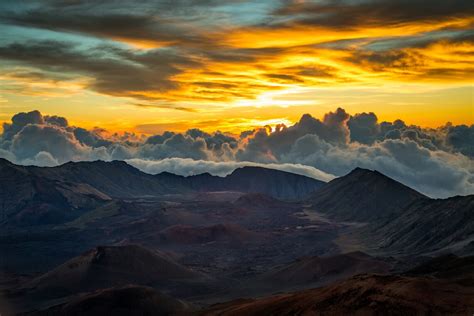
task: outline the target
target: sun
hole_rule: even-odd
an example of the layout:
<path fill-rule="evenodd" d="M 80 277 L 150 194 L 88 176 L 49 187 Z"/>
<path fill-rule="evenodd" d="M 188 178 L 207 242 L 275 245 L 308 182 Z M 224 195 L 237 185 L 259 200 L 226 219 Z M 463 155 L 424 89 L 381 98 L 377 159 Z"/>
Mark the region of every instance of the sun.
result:
<path fill-rule="evenodd" d="M 250 106 L 258 108 L 268 107 L 272 107 L 276 106 L 285 108 L 293 106 L 309 105 L 317 103 L 317 100 L 300 99 L 295 96 L 302 93 L 309 89 L 296 86 L 274 91 L 266 91 L 261 93 L 254 99 L 246 99 L 236 100 L 234 103 L 235 106 L 244 106 L 242 107 Z"/>

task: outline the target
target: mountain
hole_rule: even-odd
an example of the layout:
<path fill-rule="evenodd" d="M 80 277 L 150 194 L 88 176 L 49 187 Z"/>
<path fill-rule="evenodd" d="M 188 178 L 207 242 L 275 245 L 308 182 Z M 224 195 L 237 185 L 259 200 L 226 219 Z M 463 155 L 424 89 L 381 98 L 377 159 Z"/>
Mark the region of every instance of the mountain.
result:
<path fill-rule="evenodd" d="M 35 174 L 43 178 L 59 181 L 67 181 L 77 183 L 85 183 L 110 196 L 116 198 L 133 198 L 151 196 L 155 196 L 170 193 L 185 192 L 186 188 L 169 185 L 165 182 L 159 181 L 152 175 L 142 172 L 123 161 L 113 161 L 109 162 L 101 161 L 94 161 L 90 162 L 71 162 L 55 167 L 49 168 L 29 167 Z"/>
<path fill-rule="evenodd" d="M 314 210 L 327 214 L 331 217 L 340 220 L 364 222 L 368 222 L 388 217 L 399 212 L 405 207 L 415 201 L 421 199 L 427 199 L 427 197 L 408 187 L 378 172 L 360 168 L 356 168 L 351 172 L 343 177 L 337 178 L 329 182 L 311 196 L 308 200 Z"/>
<path fill-rule="evenodd" d="M 173 175 L 169 173 L 163 173 L 156 175 L 156 177 L 174 185 L 183 185 L 197 191 L 236 191 L 250 193 L 262 193 L 280 199 L 287 199 L 291 200 L 304 198 L 320 188 L 325 182 L 316 179 L 283 171 L 258 167 L 243 167 L 235 170 L 230 174 L 225 177 L 212 176 L 208 173 L 185 177 Z"/>
<path fill-rule="evenodd" d="M 136 286 L 127 286 L 118 288 L 111 288 L 84 295 L 79 295 L 75 298 L 64 304 L 59 305 L 40 311 L 34 311 L 24 314 L 31 316 L 37 316 L 84 315 L 94 316 L 111 315 L 119 316 L 138 315 L 174 315 L 181 313 L 188 312 L 191 308 L 189 304 L 159 292 L 150 287 Z"/>
<path fill-rule="evenodd" d="M 363 273 L 385 273 L 390 270 L 391 265 L 385 261 L 373 257 L 361 252 L 352 252 L 349 253 L 326 257 L 305 257 L 286 265 L 274 269 L 264 274 L 263 278 L 266 282 L 283 285 L 298 285 L 310 284 L 316 282 L 328 282 L 342 279 Z"/>
<path fill-rule="evenodd" d="M 277 198 L 292 199 L 302 198 L 320 187 L 324 182 L 303 176 L 271 169 L 247 167 L 236 170 L 225 178 L 204 174 L 188 177 L 183 177 L 167 173 L 152 175 L 144 173 L 122 161 L 113 161 L 71 162 L 55 167 L 18 166 L 0 158 L 0 223 L 12 223 L 17 225 L 46 224 L 57 224 L 73 220 L 85 212 L 96 208 L 113 199 L 155 198 L 168 194 L 182 194 L 190 192 L 222 191 L 261 192 Z"/>
<path fill-rule="evenodd" d="M 92 209 L 111 199 L 109 196 L 99 191 L 86 183 L 76 183 L 65 179 L 61 181 L 38 174 L 35 167 L 27 167 L 14 165 L 6 160 L 0 158 L 0 222 L 6 222 L 19 224 L 40 223 L 46 224 L 63 222 L 72 219 L 81 214 L 81 211 Z"/>
<path fill-rule="evenodd" d="M 416 201 L 408 206 L 395 218 L 378 223 L 370 228 L 368 227 L 364 231 L 368 243 L 374 243 L 374 240 L 378 240 L 377 247 L 381 249 L 386 249 L 408 253 L 424 253 L 432 251 L 454 251 L 462 253 L 473 253 L 474 238 L 473 234 L 474 230 L 474 195 L 468 196 L 461 196 L 444 199 L 421 199 Z"/>
<path fill-rule="evenodd" d="M 116 246 L 98 247 L 70 260 L 54 269 L 34 279 L 23 287 L 28 291 L 32 291 L 34 295 L 52 297 L 61 297 L 71 294 L 96 290 L 113 286 L 123 286 L 129 284 L 153 285 L 166 283 L 168 285 L 175 281 L 184 280 L 196 280 L 203 276 L 181 265 L 165 254 L 157 251 L 153 251 L 136 245 L 128 245 L 126 246 Z"/>

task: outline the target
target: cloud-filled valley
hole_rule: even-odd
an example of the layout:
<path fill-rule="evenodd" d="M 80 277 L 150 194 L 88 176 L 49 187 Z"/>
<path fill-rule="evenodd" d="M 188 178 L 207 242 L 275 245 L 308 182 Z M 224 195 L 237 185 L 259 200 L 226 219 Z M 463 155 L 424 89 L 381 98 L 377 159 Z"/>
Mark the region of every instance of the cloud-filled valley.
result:
<path fill-rule="evenodd" d="M 143 171 L 154 174 L 165 171 L 186 175 L 208 172 L 215 175 L 223 176 L 242 166 L 259 165 L 292 172 L 327 181 L 347 173 L 356 167 L 375 169 L 424 193 L 434 197 L 474 194 L 474 126 L 448 124 L 435 129 L 409 125 L 400 120 L 392 122 L 379 122 L 375 113 L 349 114 L 341 107 L 319 119 L 306 114 L 293 126 L 278 125 L 273 129 L 267 126 L 235 135 L 220 132 L 208 133 L 198 129 L 190 129 L 183 133 L 166 132 L 148 137 L 131 133 L 110 133 L 99 127 L 90 130 L 70 125 L 65 117 L 43 115 L 38 111 L 16 114 L 3 127 L 3 133 L 0 138 L 0 156 L 16 163 L 28 165 L 53 166 L 70 161 L 93 160 L 124 160 Z"/>

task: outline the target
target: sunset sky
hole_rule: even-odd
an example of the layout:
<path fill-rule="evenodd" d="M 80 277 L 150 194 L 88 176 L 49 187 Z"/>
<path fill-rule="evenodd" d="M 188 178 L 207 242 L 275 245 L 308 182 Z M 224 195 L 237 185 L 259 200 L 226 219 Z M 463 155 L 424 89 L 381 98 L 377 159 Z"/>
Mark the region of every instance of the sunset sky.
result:
<path fill-rule="evenodd" d="M 27 1 L 0 1 L 0 122 L 7 122 L 17 112 L 39 110 L 44 114 L 66 116 L 72 124 L 90 128 L 97 126 L 113 131 L 129 131 L 151 134 L 167 131 L 183 131 L 192 127 L 208 131 L 221 130 L 235 133 L 259 126 L 280 124 L 293 125 L 305 112 L 319 118 L 340 106 L 350 113 L 376 112 L 380 121 L 402 119 L 408 123 L 428 127 L 441 126 L 450 121 L 454 124 L 472 124 L 474 120 L 473 90 L 474 68 L 474 4 L 468 0 L 401 1 L 357 0 L 325 1 L 321 0 L 265 1 L 210 0 L 128 1 L 31 0 Z"/>

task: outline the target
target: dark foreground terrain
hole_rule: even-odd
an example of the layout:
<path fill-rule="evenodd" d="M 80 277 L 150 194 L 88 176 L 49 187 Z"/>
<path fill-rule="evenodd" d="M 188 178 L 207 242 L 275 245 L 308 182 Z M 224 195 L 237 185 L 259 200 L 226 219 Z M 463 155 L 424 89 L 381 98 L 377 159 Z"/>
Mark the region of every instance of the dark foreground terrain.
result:
<path fill-rule="evenodd" d="M 123 162 L 92 162 L 70 163 L 54 168 L 22 167 L 0 159 L 0 311 L 1 315 L 260 315 L 348 315 L 473 315 L 474 309 L 474 196 L 455 197 L 443 200 L 431 199 L 377 172 L 358 168 L 347 175 L 327 183 L 295 174 L 269 169 L 249 167 L 238 169 L 224 179 L 205 174 L 186 178 L 166 173 L 155 175 L 145 174 Z"/>

